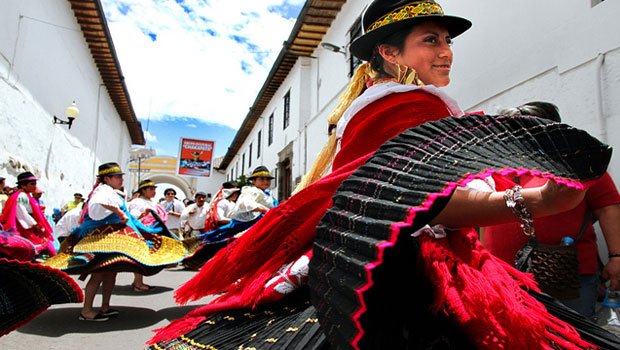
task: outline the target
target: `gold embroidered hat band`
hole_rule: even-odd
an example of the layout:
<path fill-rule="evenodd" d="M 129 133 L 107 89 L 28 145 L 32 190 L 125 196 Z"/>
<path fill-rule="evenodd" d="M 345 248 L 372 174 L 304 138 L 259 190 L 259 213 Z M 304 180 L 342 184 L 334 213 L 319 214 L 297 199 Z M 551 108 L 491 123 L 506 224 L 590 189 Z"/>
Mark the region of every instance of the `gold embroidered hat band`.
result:
<path fill-rule="evenodd" d="M 428 2 L 421 2 L 414 4 L 406 5 L 387 14 L 375 21 L 371 26 L 366 29 L 366 32 L 370 32 L 380 27 L 393 23 L 420 16 L 437 15 L 444 15 L 443 10 L 439 4 Z"/>
<path fill-rule="evenodd" d="M 364 30 L 364 34 L 351 43 L 349 50 L 354 56 L 367 61 L 371 59 L 374 48 L 389 36 L 401 30 L 406 30 L 415 24 L 428 20 L 436 21 L 444 25 L 453 38 L 461 34 L 470 28 L 472 24 L 469 20 L 460 17 L 445 15 L 443 9 L 439 4 L 432 0 L 416 1 L 376 0 L 369 5 L 362 18 L 362 26 Z"/>
<path fill-rule="evenodd" d="M 152 187 L 157 188 L 156 183 L 150 180 L 142 180 L 139 185 L 138 190 L 150 187 Z"/>
<path fill-rule="evenodd" d="M 99 166 L 98 171 L 98 176 L 124 175 L 121 168 L 117 163 L 113 162 L 109 162 L 103 164 Z"/>
<path fill-rule="evenodd" d="M 269 171 L 265 166 L 260 166 L 256 168 L 255 168 L 252 173 L 250 177 L 248 178 L 249 180 L 260 177 L 272 179 L 274 178 Z"/>

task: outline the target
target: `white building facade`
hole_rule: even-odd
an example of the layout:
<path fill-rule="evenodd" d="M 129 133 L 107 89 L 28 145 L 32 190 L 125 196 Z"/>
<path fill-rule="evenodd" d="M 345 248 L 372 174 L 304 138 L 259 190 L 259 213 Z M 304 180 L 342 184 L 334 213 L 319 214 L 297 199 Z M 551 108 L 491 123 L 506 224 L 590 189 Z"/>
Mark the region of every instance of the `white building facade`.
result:
<path fill-rule="evenodd" d="M 457 100 L 464 111 L 482 111 L 493 115 L 500 108 L 510 107 L 536 100 L 555 103 L 560 109 L 564 122 L 585 130 L 616 148 L 620 148 L 620 136 L 613 132 L 620 129 L 620 43 L 617 37 L 620 27 L 617 16 L 620 12 L 620 3 L 616 1 L 579 0 L 572 1 L 552 0 L 541 2 L 532 0 L 514 1 L 473 0 L 469 1 L 445 0 L 440 2 L 446 12 L 470 19 L 474 27 L 455 40 L 452 82 L 445 91 Z M 299 57 L 275 91 L 249 131 L 239 140 L 240 133 L 226 156 L 223 165 L 228 179 L 233 180 L 241 175 L 248 175 L 255 166 L 264 165 L 278 174 L 273 185 L 281 199 L 286 198 L 304 173 L 308 170 L 327 138 L 327 117 L 348 82 L 352 68 L 350 55 L 325 49 L 319 44 L 328 43 L 345 48 L 359 29 L 360 15 L 370 0 L 345 1 L 328 28 L 314 44 L 314 51 Z M 616 152 L 608 169 L 616 182 L 620 184 L 620 159 Z M 309 15 L 303 9 L 297 24 Z M 317 1 L 308 0 L 305 6 L 309 7 Z"/>
<path fill-rule="evenodd" d="M 107 28 L 98 0 L 69 1 L 65 0 L 3 0 L 0 12 L 0 128 L 0 175 L 7 177 L 7 185 L 14 185 L 17 174 L 24 171 L 31 171 L 37 175 L 48 209 L 59 206 L 75 192 L 88 194 L 92 188 L 98 165 L 104 162 L 115 161 L 127 170 L 131 144 L 144 144 L 142 129 L 133 112 L 116 58 L 110 38 L 105 39 Z M 53 115 L 65 120 L 65 110 L 74 100 L 80 112 L 69 130 L 66 125 L 52 124 Z"/>

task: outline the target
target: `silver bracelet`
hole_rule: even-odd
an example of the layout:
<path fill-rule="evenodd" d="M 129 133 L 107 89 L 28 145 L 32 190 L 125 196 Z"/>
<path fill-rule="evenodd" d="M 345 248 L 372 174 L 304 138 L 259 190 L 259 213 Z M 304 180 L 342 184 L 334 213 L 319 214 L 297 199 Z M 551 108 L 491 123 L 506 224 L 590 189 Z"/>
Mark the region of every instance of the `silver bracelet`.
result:
<path fill-rule="evenodd" d="M 504 198 L 506 202 L 506 206 L 511 209 L 514 215 L 518 218 L 521 227 L 523 231 L 526 236 L 534 238 L 535 236 L 535 230 L 533 226 L 533 219 L 531 214 L 526 208 L 524 199 L 521 192 L 521 186 L 516 186 L 511 189 L 506 190 L 504 194 Z"/>

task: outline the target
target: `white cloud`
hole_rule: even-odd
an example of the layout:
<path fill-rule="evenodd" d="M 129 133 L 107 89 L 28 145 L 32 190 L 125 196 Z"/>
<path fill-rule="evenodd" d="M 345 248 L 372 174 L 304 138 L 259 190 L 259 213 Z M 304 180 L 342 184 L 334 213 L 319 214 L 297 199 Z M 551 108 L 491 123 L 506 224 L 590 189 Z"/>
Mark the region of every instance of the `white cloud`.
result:
<path fill-rule="evenodd" d="M 190 128 L 197 128 L 197 125 L 195 124 L 187 124 L 186 126 Z"/>
<path fill-rule="evenodd" d="M 282 13 L 291 5 L 299 9 L 305 0 L 262 0 L 242 1 L 216 0 L 207 2 L 199 0 L 170 1 L 116 0 L 102 0 L 116 49 L 131 96 L 134 108 L 139 118 L 159 119 L 166 116 L 193 117 L 204 121 L 227 125 L 236 128 L 241 124 L 282 47 L 283 41 L 287 39 L 296 18 L 284 18 Z M 273 11 L 279 7 L 284 11 Z"/>
<path fill-rule="evenodd" d="M 150 131 L 144 131 L 144 136 L 147 141 L 151 143 L 157 143 L 157 137 L 149 132 Z"/>

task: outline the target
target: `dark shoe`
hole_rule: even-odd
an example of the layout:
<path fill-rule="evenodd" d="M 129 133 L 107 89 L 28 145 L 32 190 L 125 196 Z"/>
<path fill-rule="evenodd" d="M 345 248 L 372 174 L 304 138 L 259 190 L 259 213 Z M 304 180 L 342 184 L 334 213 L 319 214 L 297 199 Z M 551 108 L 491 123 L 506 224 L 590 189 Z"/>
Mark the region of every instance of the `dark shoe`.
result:
<path fill-rule="evenodd" d="M 138 286 L 134 284 L 130 285 L 132 286 L 134 292 L 142 293 L 147 292 L 155 288 L 154 286 L 146 285 L 141 286 L 143 287 L 138 287 Z"/>
<path fill-rule="evenodd" d="M 120 314 L 119 310 L 110 308 L 106 311 L 100 311 L 99 315 L 100 314 L 105 317 L 110 317 L 117 316 Z"/>
<path fill-rule="evenodd" d="M 97 322 L 101 322 L 109 320 L 109 316 L 106 316 L 101 313 L 99 313 L 92 318 L 88 318 L 84 316 L 84 315 L 80 313 L 79 317 L 77 318 L 81 321 Z"/>

